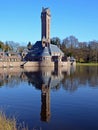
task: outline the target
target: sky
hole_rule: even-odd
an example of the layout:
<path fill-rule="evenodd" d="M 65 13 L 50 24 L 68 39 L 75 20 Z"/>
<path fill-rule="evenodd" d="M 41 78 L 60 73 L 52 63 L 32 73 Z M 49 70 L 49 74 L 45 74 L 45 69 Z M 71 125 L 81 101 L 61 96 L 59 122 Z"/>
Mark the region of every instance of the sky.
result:
<path fill-rule="evenodd" d="M 49 7 L 51 12 L 51 38 L 54 37 L 59 37 L 61 40 L 72 35 L 76 37 L 79 41 L 86 41 L 86 42 L 94 40 L 98 40 L 98 0 L 0 0 L 0 41 L 13 41 L 18 42 L 22 44 L 27 44 L 30 40 L 33 44 L 34 43 L 39 40 L 41 40 L 41 15 L 42 7 Z"/>

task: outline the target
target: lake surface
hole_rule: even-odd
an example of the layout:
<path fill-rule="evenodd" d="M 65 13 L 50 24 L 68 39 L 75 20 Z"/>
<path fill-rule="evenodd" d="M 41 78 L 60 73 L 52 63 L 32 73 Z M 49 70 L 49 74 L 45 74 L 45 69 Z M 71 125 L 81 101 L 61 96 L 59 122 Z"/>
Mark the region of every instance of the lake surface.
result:
<path fill-rule="evenodd" d="M 0 109 L 4 111 L 8 117 L 12 117 L 14 116 L 17 120 L 17 122 L 25 123 L 29 128 L 29 130 L 84 130 L 98 130 L 98 67 L 96 66 L 77 66 L 76 68 L 71 66 L 70 68 L 64 68 L 56 70 L 52 68 L 27 68 L 23 69 L 18 68 L 14 68 L 6 69 L 8 68 L 1 69 L 0 67 Z"/>

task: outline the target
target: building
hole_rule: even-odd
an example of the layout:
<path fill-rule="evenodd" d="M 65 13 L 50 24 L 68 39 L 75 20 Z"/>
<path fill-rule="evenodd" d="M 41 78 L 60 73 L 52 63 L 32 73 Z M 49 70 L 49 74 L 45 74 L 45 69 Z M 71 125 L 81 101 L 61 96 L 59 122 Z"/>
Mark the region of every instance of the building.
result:
<path fill-rule="evenodd" d="M 55 73 L 55 70 L 54 69 L 50 67 L 51 68 L 47 67 L 50 69 L 44 69 L 46 68 L 45 66 L 43 70 L 40 69 L 40 72 L 39 70 L 35 70 L 34 68 L 34 70 L 29 72 L 29 71 L 24 72 L 24 73 L 28 80 L 31 85 L 37 89 L 41 91 L 41 104 L 40 117 L 41 121 L 48 122 L 50 121 L 51 117 L 51 100 L 50 95 L 51 89 L 55 90 L 60 88 L 60 83 L 63 79 L 65 77 L 63 77 L 64 72 L 68 72 L 65 70 L 62 72 L 60 69 L 59 71 Z"/>
<path fill-rule="evenodd" d="M 0 61 L 3 62 L 17 62 L 21 61 L 21 57 L 19 53 L 11 51 L 7 52 L 2 51 L 1 49 L 0 52 Z"/>
<path fill-rule="evenodd" d="M 50 9 L 48 8 L 42 8 L 41 17 L 41 41 L 37 41 L 33 46 L 26 56 L 25 59 L 27 61 L 34 61 L 45 62 L 47 61 L 51 63 L 54 62 L 58 61 L 62 61 L 62 59 L 64 55 L 62 51 L 55 45 L 51 44 L 50 37 L 50 26 L 51 16 Z"/>

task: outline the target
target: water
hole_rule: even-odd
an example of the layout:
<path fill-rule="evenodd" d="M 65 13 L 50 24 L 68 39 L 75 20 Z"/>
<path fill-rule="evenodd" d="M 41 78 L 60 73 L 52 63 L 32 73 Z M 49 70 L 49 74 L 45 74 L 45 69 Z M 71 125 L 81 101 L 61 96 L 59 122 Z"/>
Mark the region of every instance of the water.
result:
<path fill-rule="evenodd" d="M 14 116 L 17 120 L 17 122 L 25 123 L 29 128 L 29 130 L 84 130 L 98 130 L 98 67 L 96 66 L 89 66 L 91 67 L 85 66 L 79 66 L 75 67 L 58 69 L 59 70 L 55 70 L 52 68 L 27 68 L 23 69 L 17 68 L 13 69 L 15 68 L 6 69 L 8 68 L 0 69 L 0 108 L 5 112 L 8 117 L 12 117 Z"/>

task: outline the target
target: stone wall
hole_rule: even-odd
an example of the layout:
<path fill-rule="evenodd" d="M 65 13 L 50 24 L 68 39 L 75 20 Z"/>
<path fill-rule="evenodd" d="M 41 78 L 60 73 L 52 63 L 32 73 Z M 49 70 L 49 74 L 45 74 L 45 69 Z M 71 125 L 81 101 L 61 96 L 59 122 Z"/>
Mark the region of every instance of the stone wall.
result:
<path fill-rule="evenodd" d="M 27 62 L 23 62 L 20 64 L 24 67 L 39 67 L 39 62 L 35 62 L 25 61 Z"/>
<path fill-rule="evenodd" d="M 0 67 L 20 67 L 21 63 L 22 62 L 0 62 Z"/>
<path fill-rule="evenodd" d="M 44 67 L 54 67 L 54 62 L 47 61 L 43 61 L 39 63 L 39 66 Z"/>
<path fill-rule="evenodd" d="M 21 67 L 22 64 L 24 67 L 28 67 L 39 66 L 39 63 L 37 62 L 0 62 L 0 67 Z"/>
<path fill-rule="evenodd" d="M 56 67 L 70 66 L 71 64 L 74 65 L 76 65 L 76 62 L 73 62 L 73 64 L 71 62 L 67 61 L 69 62 L 51 62 L 47 61 L 41 62 L 33 62 L 27 61 L 23 62 L 19 61 L 21 62 L 0 62 L 0 68 L 3 67 L 8 67 L 6 68 L 13 67 L 54 67 L 58 68 Z"/>

